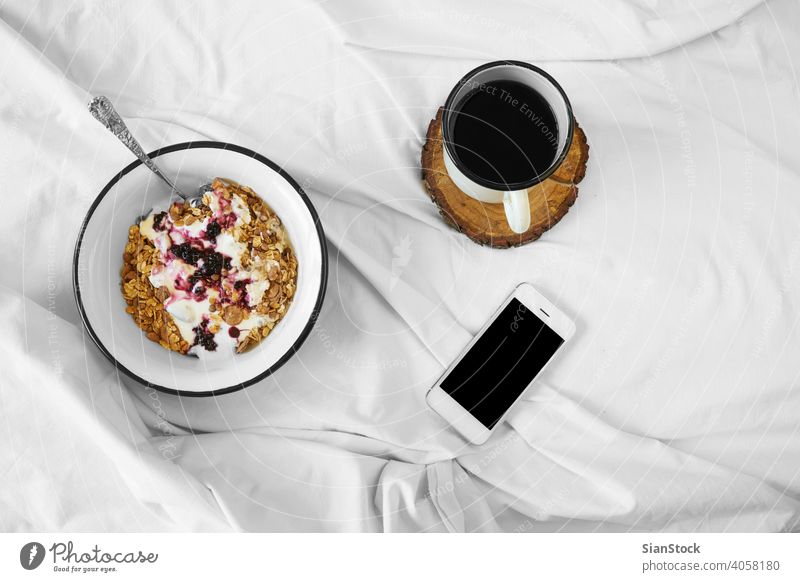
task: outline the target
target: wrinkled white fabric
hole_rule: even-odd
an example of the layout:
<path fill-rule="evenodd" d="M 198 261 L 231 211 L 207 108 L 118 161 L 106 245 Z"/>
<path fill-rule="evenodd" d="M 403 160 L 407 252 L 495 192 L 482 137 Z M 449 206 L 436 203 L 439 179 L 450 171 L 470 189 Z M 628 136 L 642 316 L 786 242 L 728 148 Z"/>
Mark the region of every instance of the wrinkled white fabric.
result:
<path fill-rule="evenodd" d="M 508 531 L 773 531 L 800 528 L 800 392 L 798 388 L 800 213 L 800 151 L 793 145 L 800 128 L 797 70 L 799 6 L 793 0 L 683 3 L 606 2 L 401 2 L 5 3 L 0 8 L 0 168 L 3 204 L 0 305 L 4 326 L 0 339 L 0 530 Z M 296 357 L 260 385 L 216 399 L 179 399 L 143 389 L 117 373 L 83 334 L 71 292 L 71 260 L 79 225 L 94 197 L 131 155 L 87 114 L 84 103 L 93 94 L 108 94 L 147 149 L 191 139 L 215 139 L 252 147 L 286 168 L 308 192 L 322 219 L 329 243 L 330 277 L 327 297 L 317 326 Z M 457 79 L 472 67 L 494 58 L 520 58 L 544 65 L 564 86 L 591 146 L 589 168 L 576 204 L 559 224 L 534 244 L 504 252 L 477 246 L 445 225 L 421 187 L 418 160 L 427 124 Z M 506 423 L 483 447 L 469 446 L 424 404 L 425 391 L 505 296 L 521 281 L 529 281 L 576 319 L 578 334 Z"/>

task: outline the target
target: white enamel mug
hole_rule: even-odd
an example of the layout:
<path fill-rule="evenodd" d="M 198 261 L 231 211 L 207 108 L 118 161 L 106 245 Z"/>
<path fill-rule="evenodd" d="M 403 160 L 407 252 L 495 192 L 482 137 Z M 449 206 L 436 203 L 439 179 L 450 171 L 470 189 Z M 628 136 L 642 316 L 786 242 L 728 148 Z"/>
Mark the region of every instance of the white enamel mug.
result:
<path fill-rule="evenodd" d="M 471 197 L 485 203 L 503 203 L 508 226 L 516 233 L 525 233 L 530 227 L 531 222 L 528 189 L 548 178 L 562 163 L 572 142 L 574 122 L 571 106 L 563 89 L 548 73 L 533 65 L 518 61 L 495 61 L 481 66 L 467 73 L 452 90 L 444 106 L 442 122 L 442 134 L 444 146 L 444 164 L 449 176 L 458 188 Z M 515 81 L 526 85 L 534 90 L 546 100 L 554 113 L 558 128 L 555 137 L 557 141 L 555 158 L 545 170 L 537 173 L 524 182 L 504 183 L 485 179 L 473 172 L 457 156 L 457 144 L 453 139 L 455 120 L 460 106 L 465 98 L 477 90 L 484 90 L 496 81 Z M 537 128 L 543 131 L 552 131 L 549 127 Z"/>

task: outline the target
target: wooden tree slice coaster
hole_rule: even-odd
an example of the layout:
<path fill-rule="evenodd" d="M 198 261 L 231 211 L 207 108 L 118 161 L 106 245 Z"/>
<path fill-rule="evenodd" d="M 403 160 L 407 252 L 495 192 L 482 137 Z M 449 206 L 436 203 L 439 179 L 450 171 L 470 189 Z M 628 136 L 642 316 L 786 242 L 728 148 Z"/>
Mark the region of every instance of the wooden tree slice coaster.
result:
<path fill-rule="evenodd" d="M 528 190 L 531 213 L 531 226 L 525 233 L 519 234 L 512 231 L 506 221 L 503 205 L 483 203 L 465 194 L 452 182 L 445 169 L 441 132 L 442 108 L 430 123 L 421 157 L 422 175 L 426 190 L 447 223 L 477 243 L 498 248 L 505 248 L 522 245 L 535 240 L 554 225 L 565 215 L 576 199 L 578 191 L 577 185 L 584 177 L 587 165 L 589 149 L 584 132 L 576 122 L 572 143 L 566 157 L 560 166 L 548 179 Z"/>

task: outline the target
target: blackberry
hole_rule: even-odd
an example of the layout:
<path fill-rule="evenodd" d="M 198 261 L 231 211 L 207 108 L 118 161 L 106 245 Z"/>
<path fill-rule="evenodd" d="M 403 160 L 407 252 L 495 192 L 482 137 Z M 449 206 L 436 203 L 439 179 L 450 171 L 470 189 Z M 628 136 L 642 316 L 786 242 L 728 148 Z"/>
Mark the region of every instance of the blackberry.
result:
<path fill-rule="evenodd" d="M 167 214 L 166 212 L 160 212 L 154 215 L 153 226 L 154 231 L 161 231 L 165 230 L 166 226 L 165 225 L 165 221 Z"/>
<path fill-rule="evenodd" d="M 170 249 L 173 254 L 188 264 L 195 265 L 204 257 L 205 252 L 201 249 L 195 248 L 189 243 L 181 243 L 183 244 L 173 245 Z"/>
<path fill-rule="evenodd" d="M 220 224 L 216 221 L 211 221 L 208 225 L 206 229 L 205 234 L 206 238 L 213 243 L 215 243 L 218 235 L 221 233 L 221 228 Z"/>
<path fill-rule="evenodd" d="M 229 268 L 230 264 L 230 259 L 215 251 L 206 251 L 202 257 L 203 263 L 194 274 L 199 278 L 207 279 L 214 275 L 220 275 L 223 268 Z"/>
<path fill-rule="evenodd" d="M 208 319 L 204 318 L 200 325 L 199 325 L 192 329 L 196 333 L 193 345 L 200 345 L 208 351 L 216 351 L 217 345 L 214 339 L 214 334 L 208 330 Z"/>

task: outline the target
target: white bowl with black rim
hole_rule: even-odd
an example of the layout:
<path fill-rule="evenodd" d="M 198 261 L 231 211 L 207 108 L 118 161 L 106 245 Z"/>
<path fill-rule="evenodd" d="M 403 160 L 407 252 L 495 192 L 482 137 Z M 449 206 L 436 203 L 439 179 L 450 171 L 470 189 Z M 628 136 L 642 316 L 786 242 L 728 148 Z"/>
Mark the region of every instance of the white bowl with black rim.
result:
<path fill-rule="evenodd" d="M 311 202 L 296 182 L 276 164 L 252 150 L 231 144 L 209 141 L 195 141 L 168 146 L 149 154 L 183 191 L 191 192 L 215 177 L 224 177 L 250 187 L 275 211 L 286 229 L 298 262 L 297 290 L 285 315 L 268 337 L 246 353 L 204 360 L 170 351 L 149 340 L 127 312 L 120 286 L 120 270 L 129 228 L 151 208 L 165 209 L 171 201 L 169 188 L 137 160 L 119 172 L 102 190 L 90 208 L 81 228 L 74 253 L 73 286 L 79 312 L 89 335 L 100 350 L 120 371 L 142 384 L 164 392 L 181 396 L 215 396 L 239 390 L 263 380 L 290 359 L 308 336 L 320 311 L 326 288 L 328 264 L 325 238 L 319 218 Z"/>

